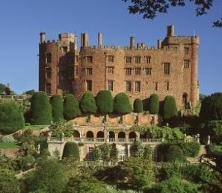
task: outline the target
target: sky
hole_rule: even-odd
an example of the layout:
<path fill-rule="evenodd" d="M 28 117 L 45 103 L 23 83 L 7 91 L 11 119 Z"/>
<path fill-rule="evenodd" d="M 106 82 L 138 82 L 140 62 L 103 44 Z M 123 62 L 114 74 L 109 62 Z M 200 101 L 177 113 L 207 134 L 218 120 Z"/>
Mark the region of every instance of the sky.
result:
<path fill-rule="evenodd" d="M 214 7 L 210 10 L 208 14 L 201 17 L 196 17 L 194 7 L 190 4 L 182 8 L 171 8 L 167 14 L 162 14 L 158 16 L 153 20 L 144 20 L 141 15 L 129 15 L 127 8 L 127 4 L 120 0 L 22 0 L 0 0 L 0 83 L 9 83 L 12 90 L 18 93 L 33 89 L 38 90 L 38 55 L 39 33 L 46 32 L 46 37 L 50 40 L 58 38 L 58 34 L 62 32 L 72 32 L 79 36 L 81 32 L 88 32 L 90 39 L 90 44 L 97 45 L 97 32 L 103 32 L 103 41 L 105 45 L 118 45 L 125 46 L 129 44 L 129 36 L 136 36 L 136 41 L 145 43 L 149 46 L 155 46 L 158 39 L 163 39 L 166 35 L 166 26 L 170 24 L 175 25 L 176 34 L 181 35 L 197 35 L 200 37 L 199 60 L 199 70 L 200 92 L 203 94 L 209 94 L 215 92 L 222 92 L 222 28 L 212 28 L 212 22 L 216 19 L 222 17 L 222 0 L 214 0 Z"/>

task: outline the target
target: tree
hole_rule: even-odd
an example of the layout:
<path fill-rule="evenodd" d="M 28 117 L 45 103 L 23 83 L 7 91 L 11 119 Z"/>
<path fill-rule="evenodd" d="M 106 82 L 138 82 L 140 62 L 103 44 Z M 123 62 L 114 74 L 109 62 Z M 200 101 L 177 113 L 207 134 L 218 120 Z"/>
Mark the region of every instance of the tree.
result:
<path fill-rule="evenodd" d="M 118 150 L 115 143 L 114 142 L 111 146 L 110 151 L 110 158 L 111 162 L 115 164 L 118 160 Z"/>
<path fill-rule="evenodd" d="M 172 144 L 172 145 L 170 144 L 166 150 L 165 148 L 165 160 L 169 162 L 182 161 L 186 160 L 185 159 L 182 149 L 177 145 Z"/>
<path fill-rule="evenodd" d="M 48 96 L 43 92 L 37 92 L 35 93 L 34 93 L 31 99 L 31 123 L 35 125 L 47 125 L 51 124 L 52 118 L 52 111 L 51 106 L 49 102 Z"/>
<path fill-rule="evenodd" d="M 152 114 L 158 114 L 159 112 L 159 98 L 157 94 L 152 94 L 149 99 L 148 106 L 149 112 Z"/>
<path fill-rule="evenodd" d="M 87 91 L 88 92 L 85 92 L 81 99 L 80 103 L 81 111 L 84 113 L 96 113 L 97 109 L 97 108 L 94 96 L 93 95 L 91 92 Z"/>
<path fill-rule="evenodd" d="M 63 114 L 63 100 L 62 96 L 58 95 L 55 95 L 51 97 L 50 100 L 52 111 L 52 118 L 53 122 L 57 122 L 62 120 L 64 119 Z"/>
<path fill-rule="evenodd" d="M 15 173 L 10 170 L 1 168 L 0 171 L 0 192 L 5 193 L 20 193 L 20 185 L 18 180 L 15 176 Z"/>
<path fill-rule="evenodd" d="M 64 97 L 64 117 L 66 120 L 70 120 L 80 115 L 81 113 L 79 106 L 79 103 L 75 97 L 71 94 L 66 94 Z"/>
<path fill-rule="evenodd" d="M 167 120 L 176 116 L 178 115 L 176 114 L 178 114 L 175 100 L 173 96 L 166 96 L 163 103 L 163 116 L 164 120 Z"/>
<path fill-rule="evenodd" d="M 141 143 L 137 141 L 135 141 L 131 147 L 131 152 L 130 152 L 132 157 L 141 157 L 142 159 L 143 155 L 143 147 Z"/>
<path fill-rule="evenodd" d="M 40 164 L 36 169 L 34 172 L 32 177 L 28 178 L 27 177 L 27 182 L 29 191 L 32 191 L 43 190 L 48 193 L 62 193 L 63 190 L 67 182 L 67 177 L 62 164 L 59 163 L 55 160 L 45 160 L 40 163 Z"/>
<path fill-rule="evenodd" d="M 141 99 L 135 99 L 133 106 L 134 108 L 134 112 L 139 113 L 143 112 L 143 104 Z"/>
<path fill-rule="evenodd" d="M 154 19 L 157 15 L 158 14 L 167 13 L 170 8 L 173 7 L 181 7 L 186 5 L 187 4 L 186 0 L 169 0 L 159 1 L 141 0 L 121 0 L 125 2 L 130 2 L 128 9 L 130 14 L 139 14 L 143 15 L 143 18 L 146 19 Z M 212 8 L 214 0 L 205 0 L 201 1 L 191 0 L 189 1 L 192 2 L 194 4 L 196 13 L 197 16 L 201 16 L 205 14 Z M 216 27 L 222 27 L 222 18 L 215 21 L 214 21 L 213 25 Z"/>
<path fill-rule="evenodd" d="M 5 94 L 5 92 L 6 86 L 4 84 L 0 83 L 0 94 Z"/>
<path fill-rule="evenodd" d="M 18 104 L 13 101 L 8 101 L 10 102 L 0 103 L 0 131 L 7 133 L 12 133 L 20 129 L 24 128 L 25 124 L 24 117 L 22 112 Z"/>
<path fill-rule="evenodd" d="M 112 113 L 113 111 L 113 98 L 111 92 L 108 90 L 103 90 L 99 91 L 96 97 L 96 103 L 98 110 L 99 113 L 105 114 Z"/>
<path fill-rule="evenodd" d="M 222 93 L 215 93 L 211 95 L 204 98 L 201 104 L 201 107 L 200 116 L 202 119 L 203 120 L 222 120 Z"/>
<path fill-rule="evenodd" d="M 76 159 L 74 160 L 79 160 L 80 158 L 79 152 L 79 148 L 77 144 L 73 142 L 67 142 L 64 147 L 63 154 L 63 158 L 68 157 L 72 157 Z"/>
<path fill-rule="evenodd" d="M 125 93 L 118 93 L 114 98 L 114 112 L 118 114 L 125 114 L 130 113 L 132 112 L 132 108 L 128 97 Z"/>

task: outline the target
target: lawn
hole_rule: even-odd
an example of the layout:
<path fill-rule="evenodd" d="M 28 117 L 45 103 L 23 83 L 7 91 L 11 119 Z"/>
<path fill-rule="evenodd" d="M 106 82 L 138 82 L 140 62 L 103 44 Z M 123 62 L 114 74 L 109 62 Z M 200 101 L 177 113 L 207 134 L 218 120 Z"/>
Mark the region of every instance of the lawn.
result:
<path fill-rule="evenodd" d="M 39 130 L 40 130 L 49 126 L 50 125 L 28 125 L 24 127 L 26 128 L 25 129 Z"/>
<path fill-rule="evenodd" d="M 17 148 L 18 146 L 16 144 L 12 143 L 5 143 L 1 142 L 0 145 L 0 149 L 4 149 L 13 148 Z"/>

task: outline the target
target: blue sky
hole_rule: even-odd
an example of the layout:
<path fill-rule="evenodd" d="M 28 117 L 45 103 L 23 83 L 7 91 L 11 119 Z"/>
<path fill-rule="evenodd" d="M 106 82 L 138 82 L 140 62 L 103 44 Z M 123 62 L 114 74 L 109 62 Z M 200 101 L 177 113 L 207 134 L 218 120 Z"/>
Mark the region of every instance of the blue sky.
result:
<path fill-rule="evenodd" d="M 144 20 L 141 16 L 129 15 L 127 9 L 127 4 L 119 0 L 22 0 L 1 0 L 0 5 L 0 82 L 5 83 L 10 83 L 12 89 L 19 93 L 31 89 L 38 89 L 38 54 L 39 32 L 45 31 L 48 39 L 57 39 L 58 33 L 65 32 L 73 32 L 78 35 L 82 32 L 88 32 L 90 37 L 90 44 L 96 44 L 97 32 L 103 32 L 104 44 L 111 45 L 128 45 L 130 35 L 135 36 L 138 42 L 144 42 L 150 46 L 156 45 L 157 39 L 162 38 L 166 35 L 166 26 L 174 23 L 177 35 L 192 35 L 195 33 L 200 36 L 199 69 L 200 91 L 204 94 L 209 94 L 213 92 L 222 92 L 222 32 L 222 28 L 212 28 L 212 21 L 222 16 L 222 0 L 216 0 L 214 8 L 206 15 L 201 17 L 196 18 L 192 5 L 182 8 L 170 9 L 168 14 L 160 15 L 152 21 L 148 20 Z"/>

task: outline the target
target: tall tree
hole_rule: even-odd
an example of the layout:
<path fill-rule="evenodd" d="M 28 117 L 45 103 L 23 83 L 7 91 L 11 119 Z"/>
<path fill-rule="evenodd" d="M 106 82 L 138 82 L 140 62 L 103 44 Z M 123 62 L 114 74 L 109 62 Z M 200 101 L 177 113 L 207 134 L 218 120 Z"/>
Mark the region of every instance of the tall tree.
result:
<path fill-rule="evenodd" d="M 88 92 L 85 92 L 81 99 L 80 103 L 81 111 L 84 113 L 95 113 L 97 112 L 97 108 L 94 96 L 93 95 L 91 92 L 87 91 Z"/>
<path fill-rule="evenodd" d="M 51 105 L 52 109 L 52 116 L 53 122 L 57 122 L 62 120 L 64 119 L 63 114 L 63 100 L 62 96 L 58 95 L 55 95 L 51 97 L 50 100 Z"/>
<path fill-rule="evenodd" d="M 114 112 L 120 114 L 124 114 L 131 113 L 132 111 L 132 107 L 129 100 L 128 96 L 124 93 L 118 93 L 114 98 Z"/>
<path fill-rule="evenodd" d="M 178 112 L 177 110 L 175 98 L 172 96 L 166 96 L 163 103 L 163 116 L 164 120 L 167 120 L 176 116 L 177 116 Z"/>
<path fill-rule="evenodd" d="M 111 92 L 108 90 L 103 90 L 99 91 L 96 97 L 96 103 L 98 110 L 99 113 L 105 114 L 112 113 L 113 111 L 113 98 Z"/>
<path fill-rule="evenodd" d="M 152 114 L 158 114 L 159 112 L 159 98 L 157 94 L 152 94 L 149 99 L 148 106 L 149 112 Z"/>
<path fill-rule="evenodd" d="M 133 106 L 134 108 L 134 112 L 139 113 L 143 112 L 143 104 L 141 99 L 135 99 Z"/>
<path fill-rule="evenodd" d="M 158 14 L 167 13 L 170 8 L 173 7 L 182 7 L 188 4 L 189 3 L 185 0 L 164 0 L 160 1 L 142 0 L 121 0 L 125 2 L 129 2 L 129 4 L 128 9 L 130 14 L 142 14 L 144 19 L 154 19 Z M 195 9 L 196 13 L 197 16 L 201 16 L 205 14 L 211 9 L 213 5 L 216 1 L 214 0 L 190 0 L 190 2 L 194 4 Z M 214 21 L 213 25 L 216 27 L 222 27 L 222 18 L 219 19 L 215 21 Z"/>

